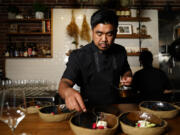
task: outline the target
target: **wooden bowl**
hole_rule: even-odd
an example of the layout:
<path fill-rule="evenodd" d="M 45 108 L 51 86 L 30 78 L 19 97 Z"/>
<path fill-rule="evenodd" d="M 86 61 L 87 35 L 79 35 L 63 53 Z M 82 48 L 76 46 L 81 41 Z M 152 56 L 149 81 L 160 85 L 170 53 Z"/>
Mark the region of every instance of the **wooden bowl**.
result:
<path fill-rule="evenodd" d="M 174 105 L 176 108 L 180 110 L 180 102 L 175 102 Z"/>
<path fill-rule="evenodd" d="M 151 113 L 159 117 L 165 119 L 163 118 L 167 119 L 174 118 L 176 115 L 177 117 L 177 115 L 179 111 L 174 105 L 166 102 L 158 101 L 143 101 L 145 102 L 141 102 L 139 105 L 140 110 L 143 111 Z"/>
<path fill-rule="evenodd" d="M 122 113 L 119 117 L 119 119 L 122 131 L 127 134 L 130 135 L 160 135 L 165 131 L 167 126 L 167 122 L 166 121 L 161 119 L 154 115 L 146 112 L 136 111 L 131 111 L 133 112 L 128 112 Z M 157 125 L 155 127 L 147 128 L 141 127 L 141 128 L 136 126 L 136 123 L 140 120 L 145 120 L 155 124 Z"/>
<path fill-rule="evenodd" d="M 38 113 L 38 110 L 42 108 L 43 107 L 52 105 L 51 104 L 51 102 L 43 101 L 30 101 L 26 103 L 26 110 L 28 114 Z M 21 109 L 25 111 L 24 107 L 22 106 L 21 105 Z"/>
<path fill-rule="evenodd" d="M 95 120 L 97 119 L 95 117 L 93 118 L 91 116 L 90 116 L 88 121 L 84 121 L 86 120 L 84 118 L 86 118 L 87 118 L 85 113 L 85 115 L 84 116 L 86 117 L 82 118 L 84 117 L 79 117 L 79 115 L 75 115 L 72 117 L 71 118 L 69 122 L 70 122 L 70 126 L 75 135 L 111 135 L 115 134 L 116 131 L 118 127 L 119 123 L 118 119 L 115 115 L 106 113 L 102 113 L 104 114 L 104 118 L 106 119 L 103 119 L 107 122 L 108 128 L 102 129 L 93 129 L 91 128 L 92 126 L 93 119 Z M 80 126 L 82 125 L 78 123 L 79 119 L 81 121 L 83 126 Z"/>
<path fill-rule="evenodd" d="M 120 113 L 120 109 L 116 106 L 118 105 L 98 105 L 100 106 L 95 106 L 93 109 L 93 111 L 94 113 L 101 112 L 112 114 L 116 116 L 119 116 L 121 112 Z"/>
<path fill-rule="evenodd" d="M 39 114 L 40 118 L 47 122 L 57 122 L 67 120 L 69 120 L 72 115 L 74 112 L 70 111 L 65 107 L 62 107 L 61 105 L 58 105 L 54 106 L 50 106 L 44 107 L 39 110 Z"/>

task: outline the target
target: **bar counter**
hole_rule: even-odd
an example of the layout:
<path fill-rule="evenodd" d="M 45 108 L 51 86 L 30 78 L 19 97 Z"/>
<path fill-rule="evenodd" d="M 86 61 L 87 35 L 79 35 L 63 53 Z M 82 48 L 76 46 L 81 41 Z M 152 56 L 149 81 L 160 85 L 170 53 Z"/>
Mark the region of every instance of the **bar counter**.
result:
<path fill-rule="evenodd" d="M 18 135 L 75 135 L 72 131 L 69 125 L 69 123 L 68 121 L 58 122 L 46 122 L 41 119 L 38 114 L 28 114 L 25 118 L 17 127 L 15 131 L 15 134 Z M 168 127 L 167 131 L 162 135 L 180 135 L 180 113 L 179 115 L 172 119 L 166 119 L 166 120 L 168 123 Z M 10 129 L 7 125 L 2 122 L 0 122 L 0 135 L 11 135 L 11 133 Z M 118 131 L 116 135 L 127 135 L 121 132 L 119 128 Z"/>

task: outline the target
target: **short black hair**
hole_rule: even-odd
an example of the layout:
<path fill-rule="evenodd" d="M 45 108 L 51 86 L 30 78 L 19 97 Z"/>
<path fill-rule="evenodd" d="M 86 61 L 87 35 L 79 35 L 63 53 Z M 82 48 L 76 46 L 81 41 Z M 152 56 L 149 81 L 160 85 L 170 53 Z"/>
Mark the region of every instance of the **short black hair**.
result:
<path fill-rule="evenodd" d="M 148 66 L 152 65 L 153 57 L 152 53 L 150 51 L 146 50 L 145 50 L 141 52 L 139 58 L 140 61 L 143 66 L 147 66 L 150 65 Z"/>
<path fill-rule="evenodd" d="M 117 31 L 118 23 L 118 17 L 114 11 L 113 10 L 105 9 L 101 9 L 97 11 L 91 16 L 91 29 L 93 29 L 96 25 L 100 23 L 107 24 L 112 24 Z"/>

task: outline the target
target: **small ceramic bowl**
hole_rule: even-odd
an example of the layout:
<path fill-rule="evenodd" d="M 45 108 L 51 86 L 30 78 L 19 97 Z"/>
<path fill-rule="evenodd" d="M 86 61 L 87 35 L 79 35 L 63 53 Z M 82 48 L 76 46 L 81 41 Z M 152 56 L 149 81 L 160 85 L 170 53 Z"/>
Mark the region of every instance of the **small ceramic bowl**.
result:
<path fill-rule="evenodd" d="M 43 101 L 39 101 L 35 100 L 37 101 L 30 101 L 26 103 L 26 110 L 28 114 L 38 113 L 38 110 L 42 108 L 43 107 L 52 105 L 51 104 L 51 102 Z M 20 107 L 22 108 L 20 109 L 25 110 L 23 106 Z"/>
<path fill-rule="evenodd" d="M 95 113 L 98 112 L 102 112 L 117 115 L 115 116 L 119 116 L 121 112 L 120 112 L 119 108 L 115 105 L 108 105 L 110 106 L 106 105 L 98 105 L 100 106 L 96 106 L 93 108 L 93 112 Z"/>
<path fill-rule="evenodd" d="M 177 117 L 177 115 L 179 111 L 174 105 L 167 102 L 157 101 L 143 101 L 145 102 L 141 102 L 139 105 L 140 110 L 143 111 L 151 113 L 161 118 L 166 118 L 164 119 L 168 118 L 166 119 L 174 118 L 176 115 Z"/>
<path fill-rule="evenodd" d="M 51 122 L 56 122 L 65 120 L 69 120 L 72 115 L 74 112 L 68 110 L 64 104 L 62 105 L 57 105 L 44 107 L 39 110 L 39 114 L 40 118 L 44 120 L 44 121 Z"/>
<path fill-rule="evenodd" d="M 78 115 L 75 115 L 72 117 L 71 118 L 69 122 L 70 122 L 70 126 L 75 135 L 113 135 L 116 131 L 119 124 L 118 118 L 114 115 L 113 114 L 103 113 L 104 121 L 108 122 L 107 123 L 107 127 L 109 128 L 101 129 L 93 129 L 92 126 L 94 122 L 95 124 L 96 120 L 96 115 L 94 115 L 90 113 L 86 112 L 88 113 L 82 113 Z"/>
<path fill-rule="evenodd" d="M 173 105 L 178 109 L 180 110 L 180 102 L 175 102 Z"/>
<path fill-rule="evenodd" d="M 119 117 L 120 125 L 123 132 L 129 135 L 160 135 L 165 131 L 167 126 L 167 122 L 152 114 L 146 112 L 136 111 L 131 111 L 133 112 L 128 112 L 122 113 Z M 156 125 L 153 127 L 138 127 L 137 124 L 139 120 L 143 121 L 144 120 L 154 124 Z"/>

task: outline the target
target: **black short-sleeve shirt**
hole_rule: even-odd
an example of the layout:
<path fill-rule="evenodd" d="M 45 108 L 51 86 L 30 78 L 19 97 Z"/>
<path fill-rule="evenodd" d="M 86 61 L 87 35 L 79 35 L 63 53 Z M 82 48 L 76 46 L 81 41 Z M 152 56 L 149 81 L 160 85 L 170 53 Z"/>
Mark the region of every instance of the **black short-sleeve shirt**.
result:
<path fill-rule="evenodd" d="M 68 61 L 67 66 L 63 75 L 62 78 L 65 78 L 69 79 L 80 86 L 81 90 L 81 93 L 83 98 L 87 98 L 90 102 L 95 103 L 114 103 L 117 99 L 117 90 L 114 89 L 114 87 L 118 87 L 121 75 L 130 70 L 131 70 L 127 60 L 127 56 L 125 48 L 121 45 L 113 44 L 111 46 L 107 51 L 103 52 L 98 49 L 94 44 L 93 42 L 89 44 L 88 44 L 80 49 L 75 50 L 71 53 Z"/>

